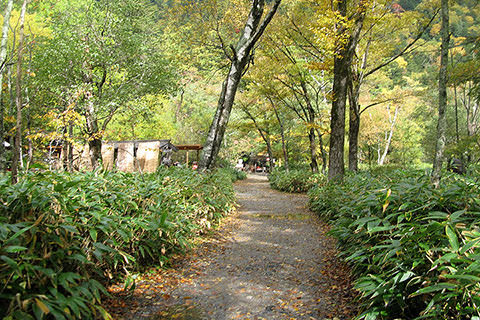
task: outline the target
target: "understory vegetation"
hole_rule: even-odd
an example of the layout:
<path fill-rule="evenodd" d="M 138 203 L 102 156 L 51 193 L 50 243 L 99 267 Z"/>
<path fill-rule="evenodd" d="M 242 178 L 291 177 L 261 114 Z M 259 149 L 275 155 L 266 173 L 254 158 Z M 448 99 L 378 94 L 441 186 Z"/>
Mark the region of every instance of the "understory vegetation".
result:
<path fill-rule="evenodd" d="M 132 273 L 141 270 L 150 265 L 165 265 L 170 254 L 186 248 L 193 237 L 202 233 L 218 223 L 219 219 L 234 209 L 234 195 L 232 181 L 237 178 L 232 172 L 222 169 L 209 174 L 200 174 L 195 171 L 175 168 L 163 168 L 152 174 L 137 174 L 99 171 L 79 173 L 49 172 L 27 172 L 18 184 L 10 185 L 8 175 L 0 176 L 0 317 L 4 319 L 42 319 L 47 315 L 59 319 L 109 317 L 99 304 L 108 282 L 126 277 L 125 287 L 135 286 Z"/>
<path fill-rule="evenodd" d="M 326 179 L 325 175 L 321 174 L 315 174 L 310 171 L 298 169 L 292 170 L 287 171 L 282 169 L 276 169 L 271 172 L 268 177 L 271 188 L 281 191 L 295 193 L 301 193 L 306 192 L 312 188 L 315 185 L 319 183 L 325 183 Z"/>
<path fill-rule="evenodd" d="M 358 291 L 363 312 L 358 319 L 479 319 L 480 313 L 480 185 L 478 172 L 465 176 L 453 174 L 445 176 L 439 189 L 434 188 L 426 172 L 418 170 L 393 170 L 381 168 L 373 171 L 347 175 L 343 184 L 331 183 L 316 186 L 309 191 L 311 208 L 333 227 L 331 233 L 337 240 L 342 256 L 351 266 L 356 279 L 355 287 Z"/>
<path fill-rule="evenodd" d="M 238 180 L 243 180 L 247 178 L 247 174 L 243 171 L 237 170 L 228 166 L 226 166 L 221 170 L 226 174 L 228 174 L 232 181 L 233 182 L 237 181 Z"/>

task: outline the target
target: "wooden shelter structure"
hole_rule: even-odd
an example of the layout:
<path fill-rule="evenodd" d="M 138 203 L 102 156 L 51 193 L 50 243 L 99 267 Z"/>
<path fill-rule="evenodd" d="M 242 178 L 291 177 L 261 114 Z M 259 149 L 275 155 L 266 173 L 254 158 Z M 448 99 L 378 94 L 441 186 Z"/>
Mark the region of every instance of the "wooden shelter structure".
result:
<path fill-rule="evenodd" d="M 189 163 L 189 152 L 191 151 L 195 151 L 196 153 L 196 161 L 199 161 L 200 156 L 200 152 L 203 148 L 203 146 L 199 144 L 186 144 L 184 145 L 178 145 L 174 146 L 179 150 L 184 151 L 186 151 L 186 158 L 185 162 L 188 167 Z"/>
<path fill-rule="evenodd" d="M 108 169 L 115 168 L 120 171 L 131 172 L 137 171 L 144 172 L 155 172 L 159 165 L 166 165 L 168 166 L 172 164 L 171 157 L 172 153 L 179 150 L 168 140 L 131 140 L 129 141 L 124 141 L 104 142 L 102 145 L 102 156 L 104 167 Z"/>
<path fill-rule="evenodd" d="M 160 165 L 172 165 L 171 155 L 179 149 L 168 140 L 130 140 L 126 141 L 102 141 L 102 162 L 105 169 L 110 170 L 117 170 L 127 172 L 155 172 Z M 74 167 L 81 170 L 91 170 L 90 151 L 87 143 L 82 149 L 74 149 Z M 55 143 L 51 143 L 48 148 L 48 160 L 56 163 L 51 168 L 58 169 L 62 169 L 63 150 L 61 141 L 55 141 Z"/>

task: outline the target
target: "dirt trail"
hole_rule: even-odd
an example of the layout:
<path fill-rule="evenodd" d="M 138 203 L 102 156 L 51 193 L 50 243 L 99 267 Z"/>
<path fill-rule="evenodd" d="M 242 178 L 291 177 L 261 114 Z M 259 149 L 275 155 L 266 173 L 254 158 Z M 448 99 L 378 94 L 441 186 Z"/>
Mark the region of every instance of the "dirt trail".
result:
<path fill-rule="evenodd" d="M 234 184 L 240 207 L 238 212 L 224 228 L 210 241 L 200 246 L 193 255 L 174 270 L 157 277 L 157 281 L 141 282 L 131 303 L 134 309 L 120 317 L 126 319 L 216 319 L 327 319 L 332 318 L 349 319 L 351 308 L 348 304 L 350 291 L 345 270 L 333 257 L 334 253 L 332 241 L 325 236 L 325 227 L 305 208 L 307 196 L 282 193 L 270 189 L 266 177 L 259 175 L 250 175 L 248 179 Z"/>

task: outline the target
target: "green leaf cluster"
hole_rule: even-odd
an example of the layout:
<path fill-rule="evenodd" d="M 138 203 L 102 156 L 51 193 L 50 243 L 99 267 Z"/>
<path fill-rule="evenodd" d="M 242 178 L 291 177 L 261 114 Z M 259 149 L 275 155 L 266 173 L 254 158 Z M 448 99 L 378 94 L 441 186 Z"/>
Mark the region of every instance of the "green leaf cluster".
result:
<path fill-rule="evenodd" d="M 186 248 L 194 237 L 215 225 L 221 217 L 234 209 L 234 195 L 230 174 L 220 171 L 203 175 L 184 168 L 159 169 L 156 173 L 144 175 L 101 171 L 71 174 L 58 172 L 28 172 L 18 184 L 10 185 L 7 175 L 0 179 L 0 316 L 12 319 L 41 319 L 52 316 L 57 319 L 67 319 L 109 317 L 100 306 L 102 296 L 108 294 L 104 287 L 108 282 L 126 274 L 132 280 L 131 273 L 152 265 L 162 265 L 166 263 L 170 254 Z"/>
<path fill-rule="evenodd" d="M 273 170 L 268 177 L 271 188 L 281 191 L 295 193 L 303 193 L 308 191 L 315 186 L 320 185 L 324 185 L 327 180 L 326 175 L 318 173 L 313 173 L 309 170 L 296 169 L 287 171 L 281 168 Z"/>
<path fill-rule="evenodd" d="M 391 170 L 383 168 L 374 172 L 364 172 L 346 177 L 344 185 L 332 183 L 317 186 L 310 191 L 310 204 L 312 209 L 333 225 L 332 234 L 336 237 L 344 259 L 350 263 L 357 278 L 355 286 L 359 293 L 363 313 L 357 319 L 472 319 L 479 316 L 480 291 L 480 231 L 478 227 L 480 219 L 480 186 L 477 180 L 455 175 L 445 176 L 441 189 L 434 189 L 427 174 L 414 170 Z"/>

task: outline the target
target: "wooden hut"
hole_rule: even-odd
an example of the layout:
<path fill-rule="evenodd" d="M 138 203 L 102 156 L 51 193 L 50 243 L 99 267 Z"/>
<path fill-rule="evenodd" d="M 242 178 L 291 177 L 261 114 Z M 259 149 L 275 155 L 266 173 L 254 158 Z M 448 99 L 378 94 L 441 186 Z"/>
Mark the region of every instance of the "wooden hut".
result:
<path fill-rule="evenodd" d="M 171 154 L 179 150 L 168 140 L 132 140 L 128 141 L 122 141 L 106 142 L 105 154 L 102 147 L 102 155 L 104 166 L 107 168 L 114 167 L 120 171 L 131 172 L 135 171 L 146 172 L 155 172 L 159 165 L 171 165 Z"/>
<path fill-rule="evenodd" d="M 200 156 L 200 152 L 203 148 L 203 146 L 199 144 L 188 144 L 183 145 L 176 145 L 176 148 L 181 151 L 186 151 L 185 162 L 185 163 L 188 167 L 190 159 L 189 153 L 190 155 L 190 151 L 194 151 L 196 154 L 196 160 L 198 163 Z"/>
<path fill-rule="evenodd" d="M 120 171 L 129 172 L 139 171 L 140 172 L 155 172 L 159 165 L 172 165 L 171 159 L 172 153 L 179 150 L 168 140 L 130 140 L 128 141 L 102 141 L 102 162 L 105 169 L 110 170 L 116 169 Z M 83 148 L 74 150 L 74 168 L 82 170 L 92 170 L 88 143 Z M 57 141 L 54 146 L 52 143 L 48 150 L 50 155 L 49 157 L 60 164 L 52 168 L 57 169 L 61 169 L 62 150 L 62 143 Z"/>

